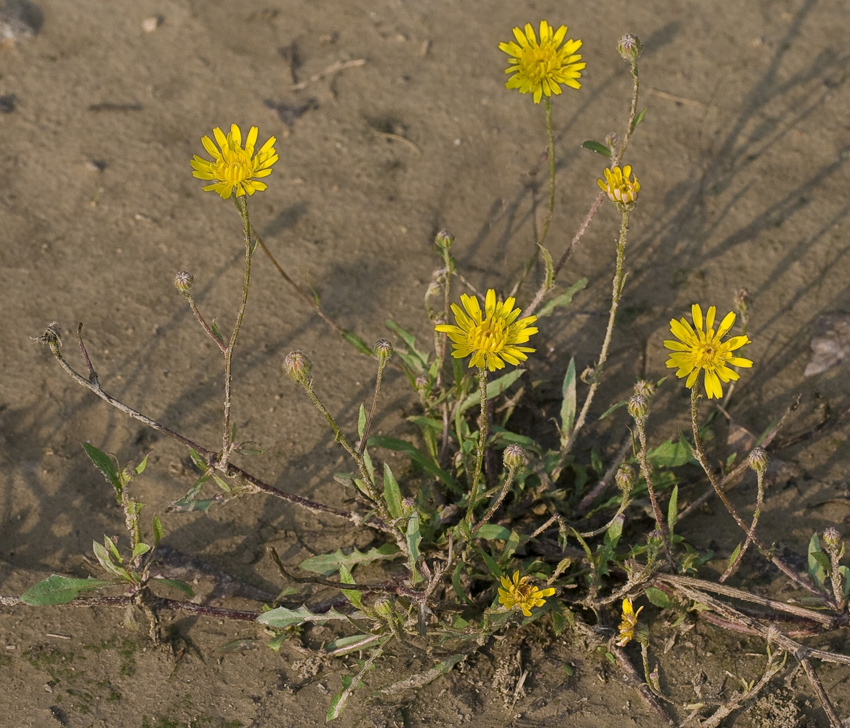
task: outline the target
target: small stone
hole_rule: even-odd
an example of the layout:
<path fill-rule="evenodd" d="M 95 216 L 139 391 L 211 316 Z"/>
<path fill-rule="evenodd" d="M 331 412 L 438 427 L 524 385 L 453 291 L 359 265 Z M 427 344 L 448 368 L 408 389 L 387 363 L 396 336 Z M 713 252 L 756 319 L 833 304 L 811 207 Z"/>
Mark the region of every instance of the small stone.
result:
<path fill-rule="evenodd" d="M 162 16 L 150 16 L 152 17 L 145 18 L 142 22 L 142 27 L 143 31 L 147 33 L 151 33 L 155 31 L 159 28 L 163 21 Z"/>
<path fill-rule="evenodd" d="M 85 166 L 88 171 L 97 173 L 105 170 L 107 165 L 105 161 L 93 159 L 89 159 L 85 161 Z"/>
<path fill-rule="evenodd" d="M 0 7 L 0 42 L 4 41 L 12 43 L 17 41 L 34 37 L 40 30 L 43 20 L 43 13 L 39 7 L 28 0 L 6 0 Z"/>

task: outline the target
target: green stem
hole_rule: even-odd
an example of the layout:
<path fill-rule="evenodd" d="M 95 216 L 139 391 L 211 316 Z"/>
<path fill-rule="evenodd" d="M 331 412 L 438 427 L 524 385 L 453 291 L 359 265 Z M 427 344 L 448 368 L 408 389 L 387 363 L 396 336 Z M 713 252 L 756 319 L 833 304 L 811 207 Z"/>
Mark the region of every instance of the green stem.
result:
<path fill-rule="evenodd" d="M 245 266 L 241 302 L 236 321 L 230 340 L 224 353 L 225 363 L 225 389 L 223 439 L 221 459 L 222 466 L 226 468 L 233 446 L 232 438 L 231 415 L 232 389 L 232 360 L 235 347 L 241 327 L 248 298 L 253 251 L 251 243 L 251 228 L 248 210 L 247 200 L 244 196 L 235 198 L 236 205 L 240 212 L 242 218 L 246 245 L 245 254 Z"/>
<path fill-rule="evenodd" d="M 474 514 L 474 509 L 478 495 L 485 451 L 488 425 L 486 409 L 487 395 L 486 391 L 487 381 L 487 371 L 485 367 L 478 367 L 480 402 L 479 439 L 477 450 L 476 464 L 467 508 L 466 521 L 471 526 Z"/>
<path fill-rule="evenodd" d="M 550 102 L 548 97 L 544 98 L 548 148 L 549 174 L 549 196 L 547 213 L 539 240 L 541 246 L 546 239 L 553 215 L 555 202 L 556 180 L 555 144 L 552 120 L 552 115 Z"/>
<path fill-rule="evenodd" d="M 640 448 L 637 456 L 640 466 L 641 473 L 647 485 L 657 529 L 661 534 L 663 541 L 666 555 L 671 566 L 675 565 L 673 558 L 669 535 L 654 489 L 651 474 L 651 468 L 649 464 L 647 455 L 648 449 L 645 429 L 646 417 L 635 417 L 635 423 L 638 433 Z"/>
<path fill-rule="evenodd" d="M 750 536 L 752 541 L 765 557 L 797 585 L 815 595 L 821 600 L 834 608 L 833 600 L 825 595 L 772 553 L 769 547 L 751 531 L 741 518 L 721 487 L 716 475 L 710 467 L 703 446 L 699 430 L 698 417 L 699 400 L 700 396 L 695 383 L 691 390 L 691 421 L 694 440 L 693 454 L 707 476 L 714 490 L 727 510 L 742 530 Z"/>
<path fill-rule="evenodd" d="M 474 537 L 477 531 L 491 519 L 506 497 L 512 485 L 516 470 L 516 468 L 510 468 L 504 484 L 499 494 L 487 511 L 477 524 L 471 530 L 471 537 Z"/>
<path fill-rule="evenodd" d="M 365 450 L 375 411 L 378 398 L 382 382 L 382 375 L 387 361 L 387 357 L 378 356 L 378 368 L 374 393 L 368 417 L 365 425 L 363 435 L 358 450 L 358 454 L 361 458 Z"/>
<path fill-rule="evenodd" d="M 567 441 L 562 449 L 558 464 L 552 474 L 553 482 L 557 480 L 580 431 L 586 420 L 588 412 L 600 382 L 602 371 L 607 358 L 619 303 L 621 298 L 624 285 L 624 264 L 629 222 L 631 211 L 627 208 L 622 211 L 621 226 L 617 246 L 615 275 L 612 286 L 612 298 L 607 327 L 599 358 L 593 369 L 593 378 L 585 401 Z"/>

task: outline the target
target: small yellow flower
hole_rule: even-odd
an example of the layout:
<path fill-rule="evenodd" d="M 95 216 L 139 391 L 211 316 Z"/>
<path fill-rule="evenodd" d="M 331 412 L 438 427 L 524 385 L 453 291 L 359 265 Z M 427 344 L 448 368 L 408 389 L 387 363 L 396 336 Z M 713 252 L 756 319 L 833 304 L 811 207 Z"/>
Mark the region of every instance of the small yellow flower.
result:
<path fill-rule="evenodd" d="M 518 26 L 512 30 L 517 42 L 499 43 L 499 49 L 511 56 L 506 74 L 516 73 L 506 83 L 507 89 L 516 88 L 521 94 L 532 93 L 534 102 L 539 103 L 544 93 L 547 97 L 563 93 L 559 84 L 564 84 L 578 90 L 581 85 L 578 80 L 587 63 L 579 63 L 581 56 L 576 53 L 582 44 L 581 40 L 567 40 L 566 44 L 559 48 L 565 39 L 568 27 L 560 26 L 556 31 L 546 20 L 541 20 L 539 26 L 540 39 L 539 44 L 532 25 L 527 23 L 522 31 Z"/>
<path fill-rule="evenodd" d="M 207 136 L 203 136 L 201 141 L 207 152 L 214 158 L 212 162 L 195 155 L 191 162 L 194 171 L 193 176 L 205 180 L 214 180 L 213 184 L 204 187 L 203 191 L 216 191 L 222 198 L 227 199 L 234 193 L 239 197 L 266 189 L 267 185 L 256 180 L 271 174 L 271 167 L 279 158 L 274 148 L 276 138 L 272 137 L 254 154 L 258 131 L 257 127 L 251 127 L 243 149 L 240 128 L 233 123 L 230 133 L 226 135 L 218 126 L 212 131 L 218 146 Z"/>
<path fill-rule="evenodd" d="M 626 645 L 630 640 L 634 639 L 634 631 L 637 625 L 638 616 L 643 607 L 642 605 L 635 613 L 630 599 L 624 598 L 622 605 L 622 620 L 619 626 L 619 637 L 615 644 L 621 647 Z"/>
<path fill-rule="evenodd" d="M 678 340 L 664 340 L 664 346 L 672 351 L 666 364 L 667 368 L 677 368 L 676 376 L 680 378 L 687 376 L 686 387 L 693 388 L 701 370 L 705 372 L 704 383 L 708 398 L 722 398 L 721 381 L 725 383 L 739 379 L 739 374 L 727 365 L 749 368 L 753 363 L 750 359 L 734 356 L 732 352 L 751 342 L 746 335 L 736 336 L 725 342 L 720 341 L 730 330 L 736 319 L 735 313 L 731 312 L 722 320 L 718 329 L 714 329 L 716 307 L 710 306 L 704 321 L 700 306 L 696 303 L 692 307 L 693 328 L 684 318 L 670 321 L 671 332 Z"/>
<path fill-rule="evenodd" d="M 531 608 L 543 606 L 546 602 L 545 598 L 554 595 L 556 590 L 552 588 L 540 589 L 530 583 L 530 577 L 526 576 L 520 577 L 519 571 L 515 571 L 511 580 L 505 576 L 501 577 L 502 588 L 498 590 L 500 603 L 508 609 L 518 607 L 526 617 L 531 617 Z"/>
<path fill-rule="evenodd" d="M 514 308 L 515 300 L 512 296 L 503 302 L 497 302 L 495 290 L 489 289 L 486 294 L 483 313 L 477 297 L 461 294 L 461 300 L 464 310 L 454 303 L 451 307 L 458 325 L 442 324 L 436 326 L 436 331 L 448 334 L 453 343 L 453 358 L 462 358 L 472 355 L 469 367 L 486 367 L 491 371 L 503 368 L 506 362 L 515 366 L 527 359 L 527 355 L 536 349 L 517 345 L 526 343 L 538 330 L 530 325 L 537 319 L 534 315 L 517 320 L 521 309 Z"/>
<path fill-rule="evenodd" d="M 608 196 L 612 201 L 621 205 L 632 206 L 635 202 L 640 189 L 640 185 L 636 177 L 632 176 L 631 166 L 625 165 L 622 170 L 617 166 L 613 170 L 606 168 L 604 172 L 605 180 L 597 180 L 599 186 Z"/>

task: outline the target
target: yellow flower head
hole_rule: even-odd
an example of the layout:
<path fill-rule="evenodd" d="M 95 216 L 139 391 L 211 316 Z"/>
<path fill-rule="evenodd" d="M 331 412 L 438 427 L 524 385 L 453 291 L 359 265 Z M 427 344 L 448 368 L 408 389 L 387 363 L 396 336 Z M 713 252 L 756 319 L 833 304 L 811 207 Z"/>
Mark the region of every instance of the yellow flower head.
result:
<path fill-rule="evenodd" d="M 526 24 L 523 31 L 518 26 L 512 30 L 517 42 L 499 43 L 499 49 L 511 56 L 506 74 L 516 73 L 506 83 L 507 89 L 516 88 L 521 93 L 533 93 L 534 102 L 539 103 L 543 95 L 549 96 L 562 94 L 561 83 L 578 90 L 581 85 L 578 80 L 587 63 L 580 63 L 581 55 L 575 54 L 582 45 L 582 40 L 569 40 L 561 47 L 567 32 L 567 26 L 560 26 L 556 31 L 546 20 L 541 20 L 539 26 L 540 39 L 539 43 L 531 24 Z"/>
<path fill-rule="evenodd" d="M 530 577 L 526 576 L 520 577 L 519 571 L 515 571 L 511 580 L 502 575 L 501 580 L 502 588 L 498 589 L 500 603 L 508 609 L 518 607 L 526 617 L 531 617 L 531 608 L 543 606 L 546 602 L 545 598 L 554 595 L 556 590 L 552 588 L 540 589 L 530 583 Z"/>
<path fill-rule="evenodd" d="M 497 302 L 495 290 L 489 289 L 486 294 L 483 313 L 477 297 L 461 294 L 461 300 L 464 310 L 454 303 L 451 307 L 458 325 L 441 324 L 436 326 L 436 331 L 448 334 L 453 343 L 453 357 L 460 358 L 472 355 L 469 367 L 486 367 L 491 371 L 503 368 L 506 362 L 515 366 L 527 359 L 527 355 L 536 349 L 517 345 L 526 343 L 538 330 L 530 325 L 537 319 L 534 315 L 517 320 L 521 310 L 514 307 L 515 300 L 512 296 L 503 302 Z"/>
<path fill-rule="evenodd" d="M 631 166 L 625 165 L 622 170 L 617 166 L 613 170 L 606 168 L 604 172 L 605 180 L 597 180 L 599 187 L 608 195 L 609 199 L 619 205 L 630 206 L 634 204 L 641 186 L 636 177 L 632 176 Z"/>
<path fill-rule="evenodd" d="M 258 132 L 257 127 L 251 127 L 243 149 L 240 128 L 233 123 L 230 133 L 225 135 L 219 127 L 214 128 L 213 133 L 218 146 L 207 136 L 203 136 L 201 141 L 207 152 L 214 158 L 212 162 L 195 155 L 190 164 L 194 168 L 193 176 L 205 180 L 214 180 L 213 184 L 204 187 L 203 191 L 216 191 L 222 198 L 227 199 L 234 193 L 239 197 L 266 189 L 267 185 L 256 180 L 271 174 L 271 167 L 279 158 L 274 148 L 276 137 L 271 137 L 255 155 L 255 148 Z"/>
<path fill-rule="evenodd" d="M 680 378 L 687 376 L 686 387 L 693 388 L 700 372 L 705 371 L 704 383 L 708 398 L 722 398 L 721 381 L 725 383 L 739 379 L 739 374 L 727 365 L 749 368 L 753 363 L 750 359 L 734 356 L 732 352 L 751 342 L 746 335 L 736 336 L 725 342 L 721 341 L 735 323 L 736 315 L 732 311 L 722 320 L 718 329 L 714 329 L 716 310 L 715 306 L 710 307 L 704 320 L 700 306 L 696 303 L 692 307 L 693 328 L 684 318 L 670 321 L 671 333 L 679 340 L 664 340 L 664 346 L 672 351 L 666 364 L 667 368 L 677 368 L 676 376 Z"/>
<path fill-rule="evenodd" d="M 635 613 L 631 602 L 628 598 L 624 598 L 622 605 L 622 620 L 619 626 L 619 636 L 615 644 L 621 647 L 626 645 L 630 640 L 634 639 L 634 631 L 637 625 L 638 616 L 643 607 L 642 605 Z"/>

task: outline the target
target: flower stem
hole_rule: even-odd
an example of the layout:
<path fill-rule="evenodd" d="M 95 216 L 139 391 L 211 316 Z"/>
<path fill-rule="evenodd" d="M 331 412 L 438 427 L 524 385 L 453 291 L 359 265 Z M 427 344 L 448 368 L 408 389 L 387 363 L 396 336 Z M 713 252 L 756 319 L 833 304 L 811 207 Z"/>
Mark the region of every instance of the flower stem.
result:
<path fill-rule="evenodd" d="M 241 301 L 235 325 L 231 335 L 230 340 L 224 353 L 225 363 L 225 389 L 224 416 L 221 461 L 223 467 L 227 466 L 231 452 L 233 448 L 231 418 L 232 386 L 232 360 L 235 347 L 241 327 L 248 298 L 253 250 L 251 243 L 251 229 L 246 196 L 234 198 L 240 212 L 243 224 L 245 239 L 245 265 Z"/>
<path fill-rule="evenodd" d="M 471 537 L 474 537 L 477 531 L 490 520 L 503 502 L 511 488 L 515 474 L 517 468 L 510 468 L 505 481 L 499 494 L 482 518 L 471 530 Z"/>
<path fill-rule="evenodd" d="M 623 209 L 619 237 L 617 242 L 616 265 L 612 288 L 612 298 L 607 327 L 599 358 L 593 369 L 593 377 L 587 396 L 570 434 L 563 448 L 557 465 L 552 474 L 553 482 L 558 478 L 580 430 L 583 426 L 600 381 L 603 367 L 607 359 L 616 316 L 625 281 L 624 264 L 630 214 L 630 209 Z"/>
<path fill-rule="evenodd" d="M 667 558 L 671 566 L 675 565 L 673 558 L 669 535 L 653 486 L 650 467 L 647 455 L 648 450 L 645 429 L 646 417 L 635 417 L 635 423 L 638 433 L 640 448 L 637 455 L 640 466 L 641 473 L 647 485 L 657 529 L 661 533 Z"/>
<path fill-rule="evenodd" d="M 691 421 L 694 440 L 693 454 L 707 476 L 714 490 L 727 510 L 739 526 L 748 536 L 765 557 L 797 585 L 815 595 L 822 601 L 835 608 L 833 601 L 773 554 L 768 547 L 743 521 L 721 487 L 715 474 L 709 465 L 703 446 L 699 431 L 698 414 L 700 396 L 695 385 L 691 390 Z"/>
<path fill-rule="evenodd" d="M 556 181 L 555 144 L 552 120 L 551 104 L 548 97 L 544 98 L 548 148 L 549 174 L 549 196 L 547 212 L 544 222 L 542 232 L 539 238 L 539 244 L 542 245 L 546 239 L 553 215 L 555 201 Z"/>
<path fill-rule="evenodd" d="M 478 373 L 480 400 L 479 435 L 479 440 L 477 450 L 476 464 L 469 496 L 466 518 L 467 523 L 471 526 L 476 502 L 478 495 L 485 451 L 488 425 L 486 409 L 487 395 L 486 389 L 487 383 L 487 371 L 485 367 L 478 367 Z"/>

